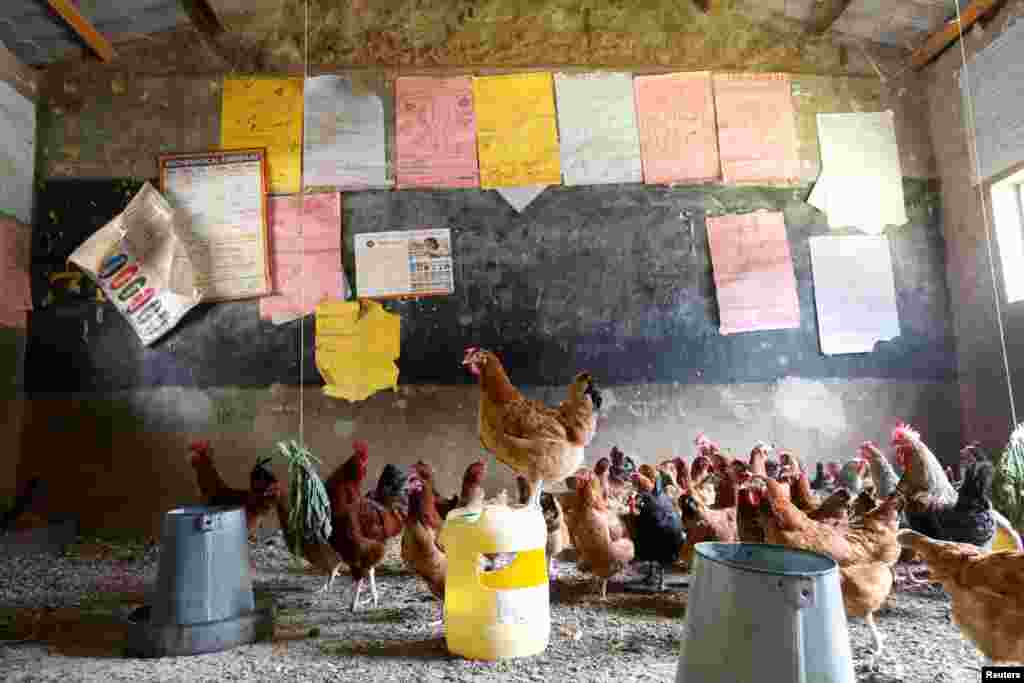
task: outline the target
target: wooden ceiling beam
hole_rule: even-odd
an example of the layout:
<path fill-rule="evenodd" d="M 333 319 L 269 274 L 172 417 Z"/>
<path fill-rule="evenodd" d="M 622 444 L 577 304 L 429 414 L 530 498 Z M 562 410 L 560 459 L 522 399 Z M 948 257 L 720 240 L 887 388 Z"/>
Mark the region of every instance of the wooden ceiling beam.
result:
<path fill-rule="evenodd" d="M 811 33 L 817 35 L 823 34 L 832 27 L 832 26 L 847 9 L 853 0 L 818 0 L 814 5 L 810 26 Z"/>
<path fill-rule="evenodd" d="M 47 0 L 49 5 L 104 62 L 109 62 L 115 58 L 116 54 L 109 40 L 100 33 L 87 18 L 82 15 L 77 8 L 68 0 Z"/>
<path fill-rule="evenodd" d="M 945 24 L 943 28 L 933 34 L 917 49 L 911 54 L 911 65 L 915 70 L 920 70 L 958 39 L 961 33 L 966 33 L 978 20 L 983 18 L 1000 6 L 1004 0 L 973 0 L 969 6 L 962 10 L 959 24 L 955 18 Z"/>
<path fill-rule="evenodd" d="M 199 32 L 210 38 L 216 38 L 226 31 L 208 0 L 180 0 L 183 9 Z"/>

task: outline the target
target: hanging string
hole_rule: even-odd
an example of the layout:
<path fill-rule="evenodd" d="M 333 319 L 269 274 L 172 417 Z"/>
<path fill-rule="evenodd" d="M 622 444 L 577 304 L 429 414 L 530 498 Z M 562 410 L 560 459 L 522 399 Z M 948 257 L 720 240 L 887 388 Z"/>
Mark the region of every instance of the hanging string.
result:
<path fill-rule="evenodd" d="M 299 222 L 300 250 L 300 311 L 304 312 L 306 283 L 305 276 L 305 264 L 304 205 L 305 194 L 304 181 L 304 141 L 305 131 L 303 122 L 300 152 Z M 304 430 L 304 370 L 305 362 L 304 331 L 306 324 L 306 316 L 299 317 L 299 334 L 300 338 L 299 359 L 299 444 L 305 449 Z M 306 85 L 309 78 L 309 0 L 304 1 L 304 54 L 303 77 L 303 99 Z"/>
<path fill-rule="evenodd" d="M 1000 343 L 1009 399 L 1012 423 L 1010 429 L 1015 429 L 1017 425 L 1017 418 L 1014 393 L 1002 313 L 1001 296 L 998 286 L 992 243 L 989 212 L 985 194 L 984 183 L 981 176 L 981 166 L 977 146 L 976 112 L 973 94 L 970 84 L 970 76 L 961 17 L 960 0 L 956 0 L 956 18 L 958 26 L 960 48 L 963 70 L 963 80 L 962 87 L 966 89 L 967 97 L 962 99 L 967 102 L 967 120 L 964 124 L 970 146 L 970 152 L 974 161 L 975 180 L 977 185 L 982 214 L 987 254 L 995 304 Z"/>

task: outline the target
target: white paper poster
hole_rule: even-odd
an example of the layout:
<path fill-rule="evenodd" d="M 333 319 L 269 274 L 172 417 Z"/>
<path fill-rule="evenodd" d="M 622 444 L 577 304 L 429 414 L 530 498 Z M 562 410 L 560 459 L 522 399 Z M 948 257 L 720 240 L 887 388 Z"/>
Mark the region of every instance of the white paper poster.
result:
<path fill-rule="evenodd" d="M 0 139 L 3 143 L 0 147 L 0 212 L 11 214 L 25 224 L 32 224 L 33 183 L 35 163 L 35 139 L 36 117 L 35 103 L 27 99 L 6 82 L 0 82 Z"/>
<path fill-rule="evenodd" d="M 634 103 L 632 75 L 625 73 L 594 73 L 576 75 L 556 74 L 555 79 L 562 173 L 565 185 L 586 185 L 612 183 L 642 182 L 641 150 Z"/>
<path fill-rule="evenodd" d="M 817 118 L 822 162 L 822 171 L 808 202 L 827 214 L 830 228 L 854 227 L 875 235 L 882 233 L 887 226 L 903 226 L 908 219 L 905 207 L 900 160 L 896 139 L 893 112 L 873 113 L 818 114 Z"/>
<path fill-rule="evenodd" d="M 365 233 L 354 235 L 354 245 L 356 265 L 357 295 L 361 298 L 411 297 L 449 294 L 454 291 L 452 250 L 450 229 L 423 229 L 417 230 Z"/>
<path fill-rule="evenodd" d="M 304 151 L 303 166 L 305 187 L 332 186 L 341 189 L 361 189 L 390 187 L 392 183 L 387 166 L 387 133 L 385 123 L 384 103 L 378 94 L 371 92 L 357 94 L 353 92 L 351 80 L 343 76 L 327 75 L 309 78 L 305 84 L 304 121 Z"/>
<path fill-rule="evenodd" d="M 876 342 L 892 340 L 900 335 L 900 330 L 892 262 L 888 238 L 884 236 L 816 236 L 810 238 L 810 245 L 821 351 L 827 355 L 873 352 Z"/>
<path fill-rule="evenodd" d="M 968 95 L 973 103 L 974 127 L 977 144 L 977 156 L 971 163 L 980 163 L 981 178 L 988 179 L 1011 169 L 1024 160 L 1024 88 L 1020 87 L 1024 79 L 1024 21 L 1017 20 L 960 71 L 960 87 L 964 97 L 962 117 L 966 131 L 971 129 L 971 121 Z M 972 167 L 972 178 L 977 172 Z"/>

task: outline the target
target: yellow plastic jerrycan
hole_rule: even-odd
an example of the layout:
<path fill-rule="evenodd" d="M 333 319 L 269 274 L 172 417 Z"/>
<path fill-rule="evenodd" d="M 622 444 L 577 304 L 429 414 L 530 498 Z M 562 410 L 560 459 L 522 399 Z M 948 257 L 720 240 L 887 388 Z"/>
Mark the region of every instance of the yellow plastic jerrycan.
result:
<path fill-rule="evenodd" d="M 547 532 L 541 509 L 534 507 L 514 507 L 487 504 L 482 509 L 458 508 L 448 514 L 440 535 L 448 559 L 444 609 L 446 640 L 449 652 L 469 659 L 488 660 L 531 656 L 543 652 L 548 644 L 550 632 L 550 614 L 549 591 L 545 551 Z M 508 564 L 492 571 L 482 569 L 481 557 L 500 553 Z"/>

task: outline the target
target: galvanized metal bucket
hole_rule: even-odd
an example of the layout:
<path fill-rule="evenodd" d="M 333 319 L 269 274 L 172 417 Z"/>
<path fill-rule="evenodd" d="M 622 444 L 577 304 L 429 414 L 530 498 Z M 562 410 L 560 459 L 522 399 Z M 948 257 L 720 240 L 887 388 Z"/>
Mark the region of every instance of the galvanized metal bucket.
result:
<path fill-rule="evenodd" d="M 139 656 L 178 656 L 220 651 L 266 637 L 273 628 L 273 605 L 263 606 L 257 610 L 251 581 L 246 522 L 244 509 L 187 505 L 167 512 L 163 520 L 161 553 L 156 586 L 149 605 L 131 615 L 127 652 Z"/>
<path fill-rule="evenodd" d="M 192 624 L 224 620 L 254 610 L 255 604 L 251 582 L 245 513 L 242 508 L 222 508 L 202 506 L 187 506 L 167 511 L 163 520 L 161 553 L 155 594 L 152 607 L 153 623 L 174 624 Z"/>
<path fill-rule="evenodd" d="M 711 543 L 696 544 L 695 566 L 686 613 L 677 683 L 715 682 L 720 683 L 746 683 L 757 680 L 803 683 L 811 682 L 854 683 L 855 677 L 837 563 L 827 556 L 774 545 Z"/>

